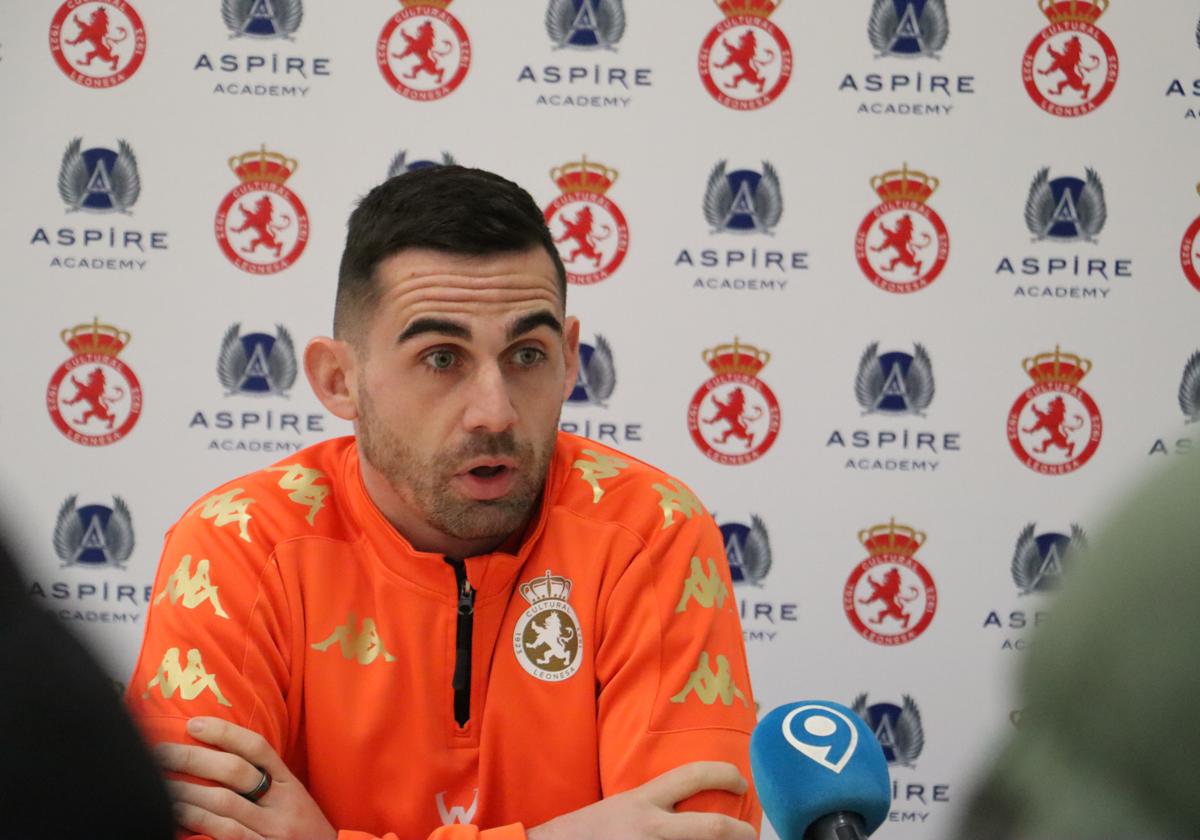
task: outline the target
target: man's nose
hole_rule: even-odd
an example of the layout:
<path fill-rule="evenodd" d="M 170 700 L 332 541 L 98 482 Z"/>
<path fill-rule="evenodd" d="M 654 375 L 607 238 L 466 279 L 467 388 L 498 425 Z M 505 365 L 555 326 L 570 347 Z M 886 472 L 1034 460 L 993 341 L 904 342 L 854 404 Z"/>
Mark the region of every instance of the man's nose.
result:
<path fill-rule="evenodd" d="M 486 365 L 478 368 L 471 380 L 471 386 L 467 396 L 467 405 L 464 412 L 464 425 L 467 431 L 485 431 L 493 433 L 500 433 L 512 427 L 517 419 L 517 413 L 509 391 L 509 385 L 498 366 L 494 365 Z"/>

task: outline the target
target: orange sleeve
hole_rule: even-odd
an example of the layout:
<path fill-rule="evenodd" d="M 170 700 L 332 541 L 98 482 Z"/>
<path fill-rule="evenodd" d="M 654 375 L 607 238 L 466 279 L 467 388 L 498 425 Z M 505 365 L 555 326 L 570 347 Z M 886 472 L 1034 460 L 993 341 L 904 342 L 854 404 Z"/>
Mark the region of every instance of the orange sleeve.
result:
<path fill-rule="evenodd" d="M 284 756 L 288 732 L 287 698 L 292 651 L 291 620 L 279 570 L 254 521 L 262 506 L 242 491 L 229 491 L 206 499 L 186 514 L 167 535 L 156 579 L 141 651 L 127 690 L 127 702 L 150 742 L 198 743 L 185 733 L 186 721 L 196 715 L 212 715 L 261 733 L 277 753 Z"/>
<path fill-rule="evenodd" d="M 679 765 L 703 759 L 731 762 L 750 780 L 749 738 L 756 721 L 741 628 L 721 534 L 711 516 L 701 509 L 693 514 L 667 512 L 660 529 L 622 575 L 599 616 L 596 668 L 599 685 L 600 778 L 605 797 L 634 787 Z M 705 792 L 680 803 L 677 809 L 721 812 L 760 826 L 761 810 L 752 788 L 741 798 L 725 792 Z"/>
<path fill-rule="evenodd" d="M 526 833 L 522 824 L 516 823 L 491 829 L 481 829 L 476 826 L 459 824 L 440 827 L 430 834 L 426 840 L 526 840 Z M 380 838 L 370 834 L 354 831 L 339 831 L 337 840 L 403 840 L 397 835 L 389 833 Z"/>

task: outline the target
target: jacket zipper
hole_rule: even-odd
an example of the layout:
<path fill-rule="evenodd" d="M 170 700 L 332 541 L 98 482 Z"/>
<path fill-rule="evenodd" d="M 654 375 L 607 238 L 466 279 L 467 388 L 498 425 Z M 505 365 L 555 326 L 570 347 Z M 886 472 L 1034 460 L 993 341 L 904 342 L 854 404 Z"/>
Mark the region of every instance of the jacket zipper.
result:
<path fill-rule="evenodd" d="M 445 557 L 445 562 L 452 566 L 455 574 L 457 598 L 456 653 L 452 684 L 454 692 L 453 707 L 454 718 L 460 728 L 465 726 L 470 716 L 470 696 L 472 669 L 472 644 L 475 591 L 468 580 L 464 559 Z"/>

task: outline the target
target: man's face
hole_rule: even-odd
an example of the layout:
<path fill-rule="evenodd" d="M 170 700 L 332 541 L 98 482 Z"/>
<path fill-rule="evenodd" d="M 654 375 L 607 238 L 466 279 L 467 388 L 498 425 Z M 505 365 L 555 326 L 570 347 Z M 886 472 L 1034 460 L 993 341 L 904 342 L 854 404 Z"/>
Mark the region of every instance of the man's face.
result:
<path fill-rule="evenodd" d="M 578 323 L 564 316 L 553 264 L 543 249 L 478 258 L 425 250 L 407 250 L 386 259 L 376 271 L 381 296 L 358 347 L 356 434 L 366 463 L 390 485 L 400 527 L 417 522 L 458 541 L 499 543 L 522 527 L 539 499 L 552 453 L 562 402 L 574 384 L 578 366 Z"/>

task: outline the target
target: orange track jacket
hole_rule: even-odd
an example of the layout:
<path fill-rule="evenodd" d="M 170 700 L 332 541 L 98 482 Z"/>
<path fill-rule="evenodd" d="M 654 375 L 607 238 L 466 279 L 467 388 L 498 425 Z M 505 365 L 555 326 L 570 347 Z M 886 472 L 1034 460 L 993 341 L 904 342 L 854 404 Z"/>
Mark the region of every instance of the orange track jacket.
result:
<path fill-rule="evenodd" d="M 501 552 L 457 560 L 414 550 L 372 503 L 363 486 L 354 438 L 329 440 L 219 488 L 188 511 L 168 533 L 128 701 L 151 741 L 197 743 L 185 733 L 186 720 L 197 715 L 216 715 L 261 733 L 301 780 L 344 840 L 406 838 L 521 840 L 529 827 L 631 788 L 689 760 L 733 761 L 749 779 L 748 740 L 756 719 L 740 625 L 719 529 L 687 486 L 631 457 L 586 439 L 560 432 L 540 509 L 516 555 Z M 689 799 L 681 809 L 718 811 L 760 824 L 761 812 L 755 796 L 709 792 Z"/>

